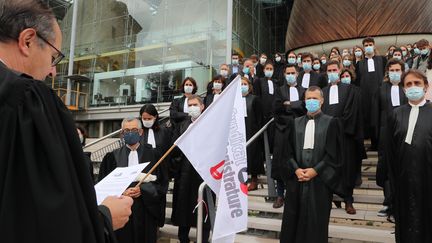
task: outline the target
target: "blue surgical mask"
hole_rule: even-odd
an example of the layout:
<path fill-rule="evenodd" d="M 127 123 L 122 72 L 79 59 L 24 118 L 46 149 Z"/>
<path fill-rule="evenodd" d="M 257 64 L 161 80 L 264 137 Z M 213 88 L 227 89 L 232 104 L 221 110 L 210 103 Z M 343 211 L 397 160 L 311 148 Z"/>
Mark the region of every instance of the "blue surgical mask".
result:
<path fill-rule="evenodd" d="M 320 68 L 321 67 L 320 64 L 314 64 L 313 67 L 314 70 L 318 71 Z"/>
<path fill-rule="evenodd" d="M 429 49 L 427 48 L 428 49 L 424 49 L 420 51 L 421 55 L 428 55 L 429 53 Z"/>
<path fill-rule="evenodd" d="M 420 49 L 418 48 L 414 48 L 414 53 L 417 55 L 421 54 L 420 53 Z"/>
<path fill-rule="evenodd" d="M 407 55 L 407 51 L 402 51 L 402 55 L 405 57 Z"/>
<path fill-rule="evenodd" d="M 413 87 L 407 88 L 405 92 L 406 93 L 406 97 L 411 101 L 418 101 L 422 98 L 423 98 L 425 93 L 423 88 L 422 87 L 414 86 Z"/>
<path fill-rule="evenodd" d="M 305 102 L 306 104 L 306 108 L 309 113 L 313 113 L 317 112 L 320 108 L 320 101 L 317 99 L 309 99 Z"/>
<path fill-rule="evenodd" d="M 265 71 L 265 77 L 270 78 L 273 76 L 273 71 Z"/>
<path fill-rule="evenodd" d="M 296 59 L 291 57 L 292 58 L 288 58 L 288 63 L 291 64 L 296 64 Z"/>
<path fill-rule="evenodd" d="M 298 57 L 297 60 L 297 64 L 300 64 L 301 62 L 301 57 Z"/>
<path fill-rule="evenodd" d="M 393 56 L 393 58 L 397 60 L 401 60 L 403 58 L 400 56 Z"/>
<path fill-rule="evenodd" d="M 349 67 L 351 65 L 351 61 L 349 60 L 343 60 L 343 64 L 345 67 Z"/>
<path fill-rule="evenodd" d="M 140 140 L 140 136 L 139 132 L 126 132 L 123 134 L 123 138 L 126 144 L 131 145 L 137 144 Z"/>
<path fill-rule="evenodd" d="M 249 86 L 247 85 L 241 85 L 241 91 L 243 95 L 247 94 L 249 91 Z"/>
<path fill-rule="evenodd" d="M 331 73 L 327 73 L 329 81 L 329 83 L 334 83 L 338 81 L 339 79 L 339 73 L 335 72 L 329 72 Z"/>
<path fill-rule="evenodd" d="M 389 72 L 389 79 L 392 84 L 398 84 L 400 82 L 401 78 L 401 73 L 399 72 Z"/>
<path fill-rule="evenodd" d="M 288 85 L 292 85 L 296 83 L 296 76 L 292 74 L 288 74 L 284 76 L 286 77 L 285 78 L 288 84 Z"/>
<path fill-rule="evenodd" d="M 305 71 L 309 71 L 312 70 L 312 66 L 311 63 L 306 62 L 304 63 L 303 64 L 303 68 Z"/>
<path fill-rule="evenodd" d="M 345 78 L 341 78 L 341 82 L 345 84 L 350 84 L 351 82 L 351 78 L 349 77 L 343 77 Z"/>
<path fill-rule="evenodd" d="M 322 62 L 321 63 L 324 65 L 328 62 L 326 61 L 328 60 L 324 59 L 320 61 Z"/>
<path fill-rule="evenodd" d="M 239 60 L 237 59 L 232 59 L 232 64 L 234 65 L 238 65 L 239 64 Z"/>
<path fill-rule="evenodd" d="M 244 67 L 243 70 L 244 75 L 245 74 L 249 74 L 250 70 L 248 67 Z"/>
<path fill-rule="evenodd" d="M 362 55 L 362 51 L 355 51 L 355 56 L 357 57 L 361 57 Z"/>
<path fill-rule="evenodd" d="M 374 52 L 374 46 L 368 46 L 366 47 L 365 48 L 365 52 L 369 54 L 373 54 Z"/>

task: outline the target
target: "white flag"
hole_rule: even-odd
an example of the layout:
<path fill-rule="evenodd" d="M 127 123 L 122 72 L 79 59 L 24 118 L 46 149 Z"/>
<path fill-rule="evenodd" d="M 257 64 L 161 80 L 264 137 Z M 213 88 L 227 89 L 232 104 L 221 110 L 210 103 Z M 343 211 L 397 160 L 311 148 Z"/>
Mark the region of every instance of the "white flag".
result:
<path fill-rule="evenodd" d="M 225 243 L 233 243 L 237 232 L 243 231 L 247 229 L 247 218 L 248 214 L 247 197 L 247 188 L 246 184 L 247 176 L 246 137 L 244 116 L 244 111 L 242 102 L 241 85 L 240 77 L 238 75 L 222 93 L 218 99 L 212 103 L 198 119 L 174 142 L 182 151 L 203 179 L 215 193 L 218 197 L 218 205 L 216 213 L 216 218 L 212 238 L 212 242 Z"/>

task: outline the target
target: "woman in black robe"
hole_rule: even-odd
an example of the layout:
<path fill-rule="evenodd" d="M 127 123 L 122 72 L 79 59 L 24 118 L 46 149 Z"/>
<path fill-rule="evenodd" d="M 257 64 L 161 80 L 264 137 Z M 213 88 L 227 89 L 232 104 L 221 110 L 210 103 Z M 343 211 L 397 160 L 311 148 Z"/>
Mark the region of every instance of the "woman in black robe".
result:
<path fill-rule="evenodd" d="M 385 128 L 387 124 L 388 117 L 395 108 L 408 103 L 408 101 L 401 86 L 399 85 L 401 76 L 405 70 L 405 66 L 403 62 L 395 59 L 390 59 L 386 67 L 386 75 L 383 83 L 374 97 L 374 104 L 371 117 L 372 117 L 374 129 L 377 133 L 379 143 L 378 150 L 378 162 L 376 174 L 376 181 L 377 185 L 383 188 L 385 199 L 383 203 L 384 207 L 378 214 L 380 216 L 388 216 L 392 215 L 392 194 L 388 174 L 388 167 L 383 160 L 384 154 L 384 147 L 387 142 L 385 139 Z M 392 90 L 399 93 L 397 100 L 392 99 Z"/>
<path fill-rule="evenodd" d="M 186 77 L 183 81 L 181 85 L 181 90 L 184 94 L 183 97 L 175 99 L 172 101 L 169 109 L 170 111 L 170 122 L 172 127 L 173 133 L 176 128 L 176 124 L 180 123 L 185 120 L 189 117 L 187 109 L 187 98 L 196 93 L 198 88 L 197 85 L 196 80 L 191 77 Z"/>
<path fill-rule="evenodd" d="M 211 83 L 211 92 L 207 94 L 204 100 L 205 109 L 215 100 L 217 99 L 222 92 L 225 86 L 224 79 L 221 75 L 218 75 L 214 77 L 210 83 Z"/>
<path fill-rule="evenodd" d="M 242 85 L 242 91 L 244 104 L 246 111 L 245 117 L 246 135 L 246 140 L 248 140 L 259 131 L 263 124 L 262 119 L 261 105 L 258 97 L 252 94 L 253 90 L 252 84 L 250 82 L 247 78 L 242 77 L 241 81 Z M 248 172 L 251 176 L 251 180 L 248 187 L 248 191 L 252 191 L 257 189 L 258 184 L 257 183 L 258 175 L 266 173 L 264 171 L 263 141 L 262 136 L 257 139 L 247 147 Z"/>
<path fill-rule="evenodd" d="M 413 87 L 420 88 L 424 93 L 428 86 L 428 81 L 424 74 L 416 70 L 410 70 L 401 77 L 403 86 L 409 100 L 409 104 L 403 105 L 395 109 L 389 117 L 386 129 L 386 133 L 385 162 L 389 165 L 391 186 L 394 191 L 394 214 L 396 222 L 396 242 L 400 243 L 417 242 L 432 242 L 432 231 L 430 225 L 430 220 L 432 217 L 432 158 L 431 154 L 432 148 L 432 107 L 430 103 L 426 102 L 424 95 L 419 99 L 417 95 L 413 96 L 410 95 Z M 412 133 L 408 133 L 410 125 L 410 116 L 414 109 L 418 109 L 418 114 L 416 122 L 415 117 L 411 120 L 416 123 L 411 125 L 413 128 Z"/>

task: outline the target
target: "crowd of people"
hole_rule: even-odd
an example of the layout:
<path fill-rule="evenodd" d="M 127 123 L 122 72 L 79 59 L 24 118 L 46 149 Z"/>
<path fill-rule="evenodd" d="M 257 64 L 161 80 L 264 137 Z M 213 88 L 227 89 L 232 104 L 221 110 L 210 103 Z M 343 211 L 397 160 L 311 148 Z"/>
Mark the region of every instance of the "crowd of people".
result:
<path fill-rule="evenodd" d="M 396 223 L 396 242 L 432 242 L 432 231 L 428 230 L 428 221 L 432 215 L 432 160 L 429 154 L 432 149 L 432 121 L 431 91 L 428 80 L 432 79 L 432 58 L 429 42 L 423 39 L 405 46 L 390 46 L 385 56 L 378 55 L 374 39 L 370 37 L 363 39 L 362 45 L 340 50 L 334 46 L 329 54 L 294 53 L 277 53 L 271 58 L 265 54 L 243 58 L 236 54 L 232 55 L 231 64 L 221 64 L 219 72 L 207 85 L 207 94 L 204 99 L 197 95 L 197 82 L 191 77 L 186 77 L 181 84 L 182 97 L 171 102 L 169 124 L 161 123 L 155 105 L 145 104 L 136 117 L 126 118 L 122 121 L 121 137 L 126 145 L 107 154 L 100 165 L 99 180 L 116 168 L 150 162 L 144 173 L 162 157 L 174 142 L 202 113 L 211 103 L 218 99 L 226 86 L 240 75 L 245 114 L 246 134 L 248 140 L 265 124 L 274 117 L 274 121 L 268 128 L 270 148 L 273 155 L 271 176 L 276 180 L 278 196 L 272 206 L 276 208 L 284 207 L 280 242 L 327 242 L 330 213 L 334 194 L 342 198 L 347 214 L 355 214 L 353 189 L 361 183 L 361 165 L 367 150 L 378 150 L 377 184 L 384 188 L 385 200 L 379 215 L 388 217 Z M 60 51 L 63 36 L 51 10 L 41 2 L 36 0 L 0 1 L 0 113 L 0 141 L 0 224 L 5 242 L 131 242 L 156 242 L 158 229 L 165 223 L 166 197 L 170 180 L 174 180 L 171 222 L 178 227 L 178 238 L 181 243 L 189 242 L 189 231 L 197 222 L 195 209 L 198 189 L 203 180 L 180 150 L 175 149 L 144 184 L 133 182 L 121 197 L 108 197 L 97 207 L 91 175 L 89 169 L 91 163 L 82 150 L 85 139 L 85 130 L 75 127 L 69 112 L 57 95 L 40 80 L 56 73 L 55 67 L 64 56 Z M 247 147 L 249 181 L 248 191 L 258 190 L 258 176 L 265 174 L 263 141 L 258 139 Z M 210 223 L 205 221 L 202 242 L 208 242 L 211 228 Z M 364 139 L 370 139 L 371 145 L 365 146 Z M 215 196 L 211 193 L 206 195 L 205 201 Z M 341 202 L 334 202 L 338 208 Z"/>

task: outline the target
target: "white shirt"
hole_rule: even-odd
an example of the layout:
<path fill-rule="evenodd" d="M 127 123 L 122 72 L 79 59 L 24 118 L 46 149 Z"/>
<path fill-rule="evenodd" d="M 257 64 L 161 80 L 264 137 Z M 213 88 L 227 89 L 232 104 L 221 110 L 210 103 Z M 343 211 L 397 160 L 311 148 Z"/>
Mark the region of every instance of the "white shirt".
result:
<path fill-rule="evenodd" d="M 307 122 L 305 130 L 304 143 L 303 149 L 314 149 L 314 143 L 315 127 L 315 123 L 313 119 L 312 119 Z"/>
<path fill-rule="evenodd" d="M 298 101 L 299 100 L 299 96 L 297 88 L 293 87 L 289 87 L 290 102 Z"/>
<path fill-rule="evenodd" d="M 419 107 L 421 107 L 425 105 L 427 100 L 423 99 L 424 100 L 417 105 L 414 105 L 410 103 L 409 103 L 411 106 L 412 107 L 410 112 L 409 119 L 408 128 L 406 137 L 405 141 L 406 143 L 411 145 L 413 135 L 414 131 L 417 121 L 419 113 Z"/>
<path fill-rule="evenodd" d="M 267 81 L 268 83 L 269 94 L 273 95 L 274 93 L 274 89 L 273 82 L 270 80 Z"/>
<path fill-rule="evenodd" d="M 307 88 L 305 89 L 309 88 L 310 82 L 310 73 L 304 73 L 302 80 L 302 87 Z"/>
<path fill-rule="evenodd" d="M 188 98 L 186 97 L 184 102 L 183 111 L 184 113 L 188 113 Z"/>
<path fill-rule="evenodd" d="M 329 103 L 330 105 L 337 104 L 339 103 L 338 90 L 338 85 L 336 84 L 332 85 L 331 86 L 329 92 Z"/>
<path fill-rule="evenodd" d="M 399 86 L 397 85 L 392 85 L 391 88 L 391 98 L 392 106 L 400 106 Z"/>
<path fill-rule="evenodd" d="M 153 148 L 156 148 L 156 144 L 155 140 L 154 133 L 153 129 L 149 128 L 151 129 L 148 129 L 148 134 L 147 143 L 151 145 L 152 145 Z"/>
<path fill-rule="evenodd" d="M 138 165 L 139 163 L 138 155 L 137 150 L 131 150 L 128 157 L 128 166 Z M 128 145 L 127 146 L 130 150 L 130 146 Z M 138 144 L 138 146 L 137 149 L 139 146 Z"/>

